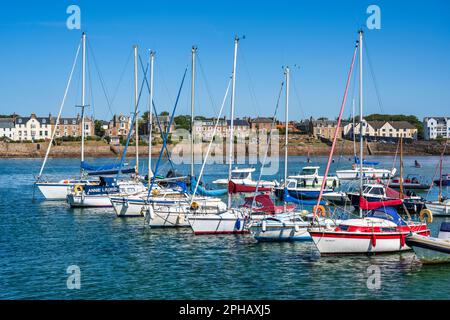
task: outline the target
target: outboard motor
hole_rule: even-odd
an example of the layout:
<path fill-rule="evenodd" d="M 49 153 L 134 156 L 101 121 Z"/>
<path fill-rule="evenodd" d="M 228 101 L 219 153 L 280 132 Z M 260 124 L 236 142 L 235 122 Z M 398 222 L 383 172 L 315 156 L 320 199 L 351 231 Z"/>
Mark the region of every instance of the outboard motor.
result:
<path fill-rule="evenodd" d="M 442 222 L 441 225 L 438 237 L 440 239 L 446 240 L 450 240 L 450 222 Z"/>

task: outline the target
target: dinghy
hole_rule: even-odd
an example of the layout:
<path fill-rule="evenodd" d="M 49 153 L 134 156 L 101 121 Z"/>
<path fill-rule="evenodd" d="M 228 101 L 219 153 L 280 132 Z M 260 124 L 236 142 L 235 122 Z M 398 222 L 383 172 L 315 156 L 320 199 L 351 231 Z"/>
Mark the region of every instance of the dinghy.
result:
<path fill-rule="evenodd" d="M 439 233 L 437 238 L 432 237 L 428 236 L 424 236 L 412 233 L 406 237 L 406 244 L 413 249 L 416 255 L 421 261 L 423 263 L 446 263 L 450 262 L 450 222 L 442 222 L 441 224 Z"/>

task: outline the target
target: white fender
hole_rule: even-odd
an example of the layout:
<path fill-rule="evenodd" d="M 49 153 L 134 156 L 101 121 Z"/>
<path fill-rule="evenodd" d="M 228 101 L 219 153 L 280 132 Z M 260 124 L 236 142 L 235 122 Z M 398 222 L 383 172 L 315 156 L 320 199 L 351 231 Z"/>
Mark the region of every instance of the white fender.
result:
<path fill-rule="evenodd" d="M 268 221 L 264 220 L 262 222 L 262 230 L 264 233 L 267 229 L 267 222 Z"/>

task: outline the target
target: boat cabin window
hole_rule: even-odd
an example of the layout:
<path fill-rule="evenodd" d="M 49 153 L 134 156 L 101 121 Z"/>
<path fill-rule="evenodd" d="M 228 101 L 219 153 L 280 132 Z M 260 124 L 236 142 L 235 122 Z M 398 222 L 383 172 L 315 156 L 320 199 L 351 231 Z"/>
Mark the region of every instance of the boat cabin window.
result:
<path fill-rule="evenodd" d="M 232 179 L 244 179 L 248 177 L 248 173 L 246 172 L 234 172 L 236 173 L 232 173 Z"/>
<path fill-rule="evenodd" d="M 379 195 L 384 195 L 384 191 L 383 188 L 379 187 L 373 187 L 371 191 L 370 190 L 370 194 Z"/>
<path fill-rule="evenodd" d="M 288 181 L 287 188 L 296 188 L 296 181 Z"/>
<path fill-rule="evenodd" d="M 301 175 L 314 175 L 316 173 L 316 169 L 312 168 L 303 168 L 301 172 Z"/>
<path fill-rule="evenodd" d="M 392 216 L 384 212 L 380 211 L 374 211 L 368 215 L 371 217 L 378 218 L 387 220 L 392 221 L 394 220 Z"/>

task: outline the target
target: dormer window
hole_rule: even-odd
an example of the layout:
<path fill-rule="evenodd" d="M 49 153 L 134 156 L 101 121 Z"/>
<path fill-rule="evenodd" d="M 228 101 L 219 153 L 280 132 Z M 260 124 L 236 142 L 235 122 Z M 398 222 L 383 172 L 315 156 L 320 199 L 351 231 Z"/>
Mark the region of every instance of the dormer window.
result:
<path fill-rule="evenodd" d="M 46 119 L 42 119 L 42 123 L 45 124 L 46 123 Z"/>

